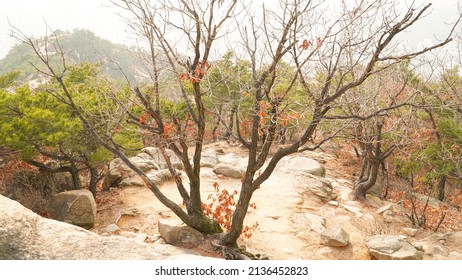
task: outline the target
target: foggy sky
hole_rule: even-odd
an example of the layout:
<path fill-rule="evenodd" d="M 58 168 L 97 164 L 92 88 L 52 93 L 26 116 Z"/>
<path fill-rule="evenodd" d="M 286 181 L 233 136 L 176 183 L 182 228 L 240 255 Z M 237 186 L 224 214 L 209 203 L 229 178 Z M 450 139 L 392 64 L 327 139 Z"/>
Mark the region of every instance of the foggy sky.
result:
<path fill-rule="evenodd" d="M 117 14 L 117 10 L 106 0 L 0 0 L 0 58 L 3 58 L 16 42 L 8 35 L 12 32 L 10 24 L 16 27 L 29 36 L 43 36 L 46 32 L 46 24 L 48 24 L 51 30 L 72 30 L 76 28 L 83 28 L 91 30 L 97 35 L 116 43 L 129 43 L 130 39 L 126 31 L 126 27 Z M 457 0 L 436 0 L 432 1 L 416 0 L 417 5 L 432 2 L 431 14 L 420 21 L 412 30 L 405 39 L 413 47 L 417 47 L 420 42 L 436 42 L 436 39 L 444 39 L 449 31 L 448 26 L 457 19 Z M 409 3 L 412 0 L 402 0 L 402 4 Z M 327 0 L 333 2 L 338 0 Z"/>

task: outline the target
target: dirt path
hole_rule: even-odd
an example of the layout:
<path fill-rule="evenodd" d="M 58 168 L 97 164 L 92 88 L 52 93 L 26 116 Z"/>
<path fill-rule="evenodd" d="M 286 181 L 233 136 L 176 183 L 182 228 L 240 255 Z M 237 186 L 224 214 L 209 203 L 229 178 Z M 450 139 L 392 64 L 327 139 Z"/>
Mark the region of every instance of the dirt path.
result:
<path fill-rule="evenodd" d="M 361 215 L 360 205 L 355 205 L 349 199 L 351 190 L 344 180 L 340 183 L 334 181 L 333 186 L 338 194 L 338 205 L 332 205 L 319 200 L 311 194 L 296 186 L 301 184 L 290 174 L 283 174 L 276 172 L 254 194 L 252 201 L 258 208 L 250 210 L 246 218 L 245 225 L 251 226 L 257 222 L 259 226 L 250 239 L 241 238 L 240 244 L 246 246 L 249 251 L 268 255 L 272 259 L 368 259 L 367 249 L 363 244 L 362 236 L 358 229 L 351 224 L 351 219 Z M 101 227 L 119 220 L 118 224 L 123 230 L 137 231 L 149 234 L 158 234 L 157 223 L 159 219 L 177 219 L 173 213 L 159 202 L 147 187 L 127 187 L 118 190 L 119 194 L 117 203 L 103 211 L 99 211 L 98 225 Z M 325 221 L 324 226 L 334 225 L 343 227 L 350 234 L 351 244 L 343 248 L 333 248 L 320 245 L 320 228 L 318 221 L 323 217 Z M 202 168 L 202 192 L 204 201 L 214 192 L 213 183 L 218 182 L 221 189 L 225 188 L 230 192 L 237 190 L 240 185 L 240 180 L 216 176 L 210 168 Z M 180 204 L 182 203 L 174 182 L 170 181 L 163 184 L 161 188 L 165 195 Z M 342 204 L 349 205 L 350 211 L 344 208 Z M 187 178 L 183 175 L 183 181 L 187 183 Z M 357 213 L 354 212 L 357 207 Z"/>

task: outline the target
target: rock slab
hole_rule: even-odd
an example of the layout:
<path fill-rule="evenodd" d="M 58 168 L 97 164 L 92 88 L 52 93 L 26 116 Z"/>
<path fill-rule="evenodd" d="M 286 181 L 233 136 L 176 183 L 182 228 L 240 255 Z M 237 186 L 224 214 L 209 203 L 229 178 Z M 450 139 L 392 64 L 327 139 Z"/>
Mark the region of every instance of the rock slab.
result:
<path fill-rule="evenodd" d="M 282 159 L 278 164 L 276 168 L 277 172 L 285 173 L 299 176 L 303 177 L 309 174 L 316 176 L 323 177 L 325 176 L 325 169 L 323 165 L 317 161 L 313 159 L 301 156 L 297 156 L 293 157 L 286 157 Z"/>
<path fill-rule="evenodd" d="M 197 254 L 190 250 L 178 248 L 167 244 L 151 244 L 143 243 L 133 239 L 120 236 L 111 236 L 105 237 L 76 226 L 54 220 L 43 218 L 22 206 L 17 202 L 0 195 L 0 259 L 21 260 L 124 260 L 147 259 L 156 260 L 183 256 L 187 257 Z M 211 259 L 198 256 L 192 258 Z"/>
<path fill-rule="evenodd" d="M 405 237 L 401 236 L 389 235 L 375 235 L 377 236 L 372 236 L 366 239 L 365 245 L 368 247 L 371 257 L 378 260 L 421 260 L 423 256 L 422 252 L 418 251 L 414 246 L 405 240 Z"/>

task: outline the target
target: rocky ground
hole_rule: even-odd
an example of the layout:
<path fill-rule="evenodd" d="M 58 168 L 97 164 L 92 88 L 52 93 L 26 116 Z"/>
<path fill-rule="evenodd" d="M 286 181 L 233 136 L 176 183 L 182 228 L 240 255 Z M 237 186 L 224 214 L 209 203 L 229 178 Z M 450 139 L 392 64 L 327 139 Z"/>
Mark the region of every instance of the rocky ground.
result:
<path fill-rule="evenodd" d="M 404 210 L 398 205 L 370 196 L 371 206 L 352 200 L 352 178 L 347 167 L 340 171 L 334 163 L 337 158 L 330 154 L 309 152 L 293 156 L 281 162 L 272 176 L 255 193 L 252 201 L 257 207 L 249 211 L 245 223 L 250 226 L 258 223 L 258 228 L 252 232 L 252 238 L 242 238 L 239 243 L 252 252 L 265 254 L 271 259 L 322 259 L 322 260 L 387 258 L 396 259 L 404 258 L 429 259 L 462 259 L 462 233 L 457 232 L 438 234 L 413 228 L 404 214 Z M 122 188 L 112 188 L 108 191 L 99 193 L 99 199 L 96 225 L 93 230 L 101 235 L 116 235 L 135 236 L 141 233 L 150 237 L 144 242 L 165 243 L 159 235 L 158 224 L 159 220 L 177 220 L 174 214 L 157 200 L 149 189 L 142 186 L 135 177 L 124 183 Z M 207 151 L 215 151 L 221 168 L 228 166 L 238 176 L 217 174 L 217 163 L 202 168 L 202 186 L 204 199 L 214 192 L 213 184 L 217 182 L 221 189 L 238 190 L 240 182 L 239 174 L 245 166 L 245 151 L 237 147 L 231 147 L 222 143 L 208 145 Z M 174 182 L 170 180 L 161 184 L 162 191 L 180 204 L 181 200 Z M 348 236 L 338 244 L 326 242 L 326 233 L 341 229 Z M 188 246 L 204 255 L 217 257 L 220 255 L 204 242 L 199 246 Z M 316 162 L 310 159 L 315 159 L 327 166 L 326 170 Z M 182 181 L 188 182 L 185 176 Z"/>

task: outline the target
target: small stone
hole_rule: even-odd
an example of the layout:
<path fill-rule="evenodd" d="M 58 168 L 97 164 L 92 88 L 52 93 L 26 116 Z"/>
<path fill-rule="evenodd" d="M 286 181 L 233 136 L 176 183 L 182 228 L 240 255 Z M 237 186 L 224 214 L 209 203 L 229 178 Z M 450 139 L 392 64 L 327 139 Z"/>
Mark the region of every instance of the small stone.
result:
<path fill-rule="evenodd" d="M 389 210 L 385 210 L 382 215 L 385 217 L 385 216 L 389 216 L 394 217 L 395 215 L 395 213 L 393 211 Z"/>
<path fill-rule="evenodd" d="M 158 234 L 154 234 L 156 235 L 152 235 L 148 236 L 146 241 L 145 242 L 149 243 L 153 243 L 161 239 L 161 236 Z"/>
<path fill-rule="evenodd" d="M 418 229 L 412 228 L 402 228 L 401 231 L 402 233 L 408 235 L 406 236 L 414 237 L 418 231 Z"/>
<path fill-rule="evenodd" d="M 419 244 L 420 245 L 414 245 L 415 248 L 419 251 L 424 252 L 424 248 L 423 245 Z"/>
<path fill-rule="evenodd" d="M 279 215 L 269 215 L 268 217 L 274 220 L 277 220 L 282 217 Z"/>
<path fill-rule="evenodd" d="M 323 231 L 321 235 L 321 244 L 328 246 L 337 247 L 342 247 L 348 245 L 349 243 L 350 238 L 348 234 L 344 229 L 335 227 L 336 228 L 328 228 Z"/>
<path fill-rule="evenodd" d="M 392 211 L 393 213 L 393 208 L 392 204 L 387 204 L 387 205 L 380 207 L 377 211 L 378 214 L 382 214 L 386 211 Z"/>
<path fill-rule="evenodd" d="M 115 234 L 119 232 L 120 230 L 120 228 L 115 224 L 111 224 L 107 226 L 102 229 L 102 231 L 110 234 Z"/>
<path fill-rule="evenodd" d="M 339 202 L 337 201 L 332 200 L 328 202 L 329 205 L 337 207 L 339 206 Z"/>
<path fill-rule="evenodd" d="M 215 151 L 216 153 L 221 155 L 225 154 L 225 152 L 223 148 L 219 148 L 215 149 Z"/>

